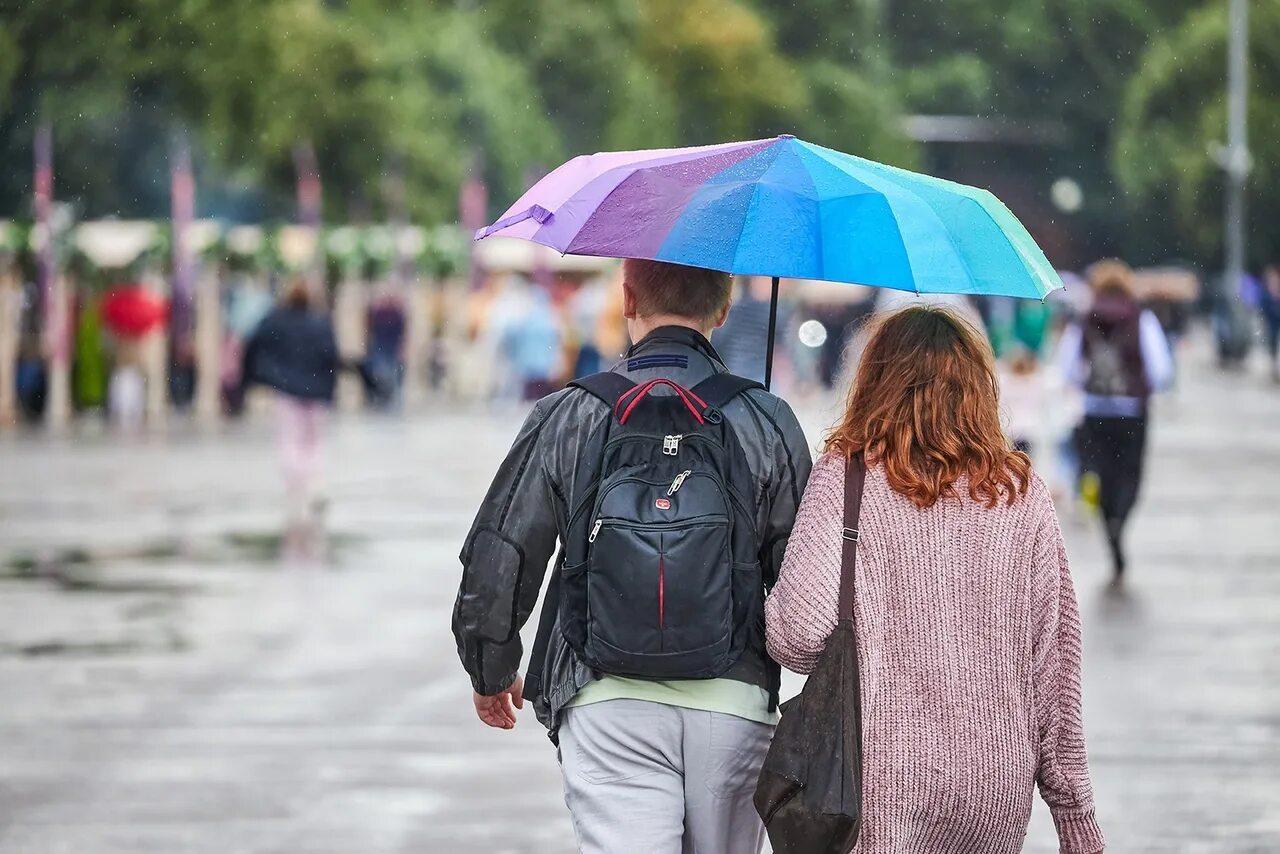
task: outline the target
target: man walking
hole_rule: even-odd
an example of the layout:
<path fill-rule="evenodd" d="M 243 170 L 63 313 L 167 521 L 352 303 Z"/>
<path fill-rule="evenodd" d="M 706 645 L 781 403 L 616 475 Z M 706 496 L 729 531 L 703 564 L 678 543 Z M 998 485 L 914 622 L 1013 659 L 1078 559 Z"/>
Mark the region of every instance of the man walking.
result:
<path fill-rule="evenodd" d="M 624 267 L 624 312 L 633 346 L 612 372 L 589 377 L 539 401 L 500 468 L 462 550 L 464 572 L 453 618 L 459 654 L 473 682 L 476 713 L 488 725 L 509 730 L 527 699 L 560 748 L 565 794 L 580 849 L 585 852 L 756 852 L 764 834 L 751 802 L 755 782 L 777 715 L 778 667 L 764 650 L 763 593 L 775 581 L 811 464 L 808 446 L 789 406 L 754 383 L 729 374 L 707 338 L 727 315 L 730 290 L 729 274 L 651 261 L 627 260 Z M 533 611 L 556 543 L 560 542 L 525 681 L 517 674 L 523 651 L 519 631 Z"/>

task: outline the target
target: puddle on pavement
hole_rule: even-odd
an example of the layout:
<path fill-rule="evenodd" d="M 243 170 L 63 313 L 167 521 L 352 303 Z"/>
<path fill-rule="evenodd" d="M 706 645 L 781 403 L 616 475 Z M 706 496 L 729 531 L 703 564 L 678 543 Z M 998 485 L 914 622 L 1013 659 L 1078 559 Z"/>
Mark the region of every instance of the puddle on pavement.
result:
<path fill-rule="evenodd" d="M 143 653 L 180 653 L 191 649 L 191 642 L 176 632 L 170 631 L 161 638 L 127 638 L 107 640 L 76 641 L 72 640 L 55 640 L 18 644 L 0 644 L 0 655 L 16 655 L 26 657 L 78 656 L 94 657 L 119 656 Z"/>
<path fill-rule="evenodd" d="M 309 539 L 285 532 L 239 531 L 206 538 L 161 540 L 121 547 L 91 551 L 77 548 L 0 557 L 0 581 L 34 581 L 74 595 L 121 595 L 117 617 L 121 633 L 116 636 L 79 638 L 72 636 L 13 641 L 0 638 L 0 656 L 39 657 L 102 657 L 182 653 L 192 648 L 192 641 L 182 632 L 180 614 L 184 597 L 201 594 L 206 588 L 195 571 L 224 569 L 254 572 L 287 568 L 301 564 L 339 570 L 366 537 L 349 534 L 329 534 Z"/>
<path fill-rule="evenodd" d="M 265 531 L 247 532 L 240 531 L 191 541 L 165 540 L 94 552 L 73 548 L 40 555 L 29 553 L 18 554 L 0 563 L 0 580 L 52 581 L 67 591 L 111 593 L 189 593 L 198 590 L 197 585 L 160 579 L 110 578 L 104 569 L 107 564 L 126 562 L 142 566 L 182 561 L 204 566 L 230 565 L 237 568 L 274 569 L 285 563 L 301 559 L 332 568 L 340 568 L 345 557 L 366 538 L 357 535 L 340 533 L 325 535 L 322 540 L 300 543 L 286 532 Z"/>

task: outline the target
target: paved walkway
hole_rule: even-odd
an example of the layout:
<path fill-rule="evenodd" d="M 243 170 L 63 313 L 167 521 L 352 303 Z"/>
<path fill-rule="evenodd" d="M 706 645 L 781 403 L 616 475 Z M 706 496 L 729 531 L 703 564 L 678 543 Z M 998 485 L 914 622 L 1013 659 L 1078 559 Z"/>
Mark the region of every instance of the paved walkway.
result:
<path fill-rule="evenodd" d="M 156 439 L 0 437 L 0 851 L 10 854 L 186 852 L 227 854 L 561 852 L 573 847 L 553 752 L 530 715 L 511 734 L 488 730 L 475 721 L 447 625 L 458 574 L 456 551 L 493 466 L 521 419 L 517 411 L 338 420 L 331 443 L 333 560 L 326 568 L 281 564 L 271 557 L 280 514 L 270 436 L 262 425 Z M 1084 523 L 1067 527 L 1086 623 L 1086 712 L 1101 817 L 1113 852 L 1275 852 L 1280 848 L 1280 392 L 1248 377 L 1225 377 L 1194 367 L 1179 398 L 1163 408 L 1154 435 L 1151 478 L 1133 533 L 1132 593 L 1122 600 L 1103 595 L 1103 557 L 1096 533 Z M 1028 852 L 1056 851 L 1046 812 L 1037 806 Z M 809 410 L 805 417 L 815 439 L 826 414 Z"/>

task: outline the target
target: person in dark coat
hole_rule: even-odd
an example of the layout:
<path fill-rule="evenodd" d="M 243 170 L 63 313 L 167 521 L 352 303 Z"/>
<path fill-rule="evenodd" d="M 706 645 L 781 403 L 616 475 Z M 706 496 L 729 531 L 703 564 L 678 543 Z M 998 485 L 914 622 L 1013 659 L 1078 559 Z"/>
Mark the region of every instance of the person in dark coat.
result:
<path fill-rule="evenodd" d="M 334 397 L 339 358 L 333 324 L 328 314 L 319 310 L 307 281 L 298 278 L 287 285 L 276 308 L 270 311 L 251 335 L 245 347 L 242 376 L 245 385 L 260 384 L 275 390 L 275 405 L 280 452 L 288 499 L 291 534 L 323 512 L 321 431 L 324 414 Z"/>
<path fill-rule="evenodd" d="M 405 368 L 404 352 L 407 330 L 406 312 L 402 299 L 392 292 L 384 290 L 377 295 L 367 314 L 367 354 L 365 360 L 365 370 L 369 376 L 370 403 L 380 408 L 386 409 L 398 405 Z"/>

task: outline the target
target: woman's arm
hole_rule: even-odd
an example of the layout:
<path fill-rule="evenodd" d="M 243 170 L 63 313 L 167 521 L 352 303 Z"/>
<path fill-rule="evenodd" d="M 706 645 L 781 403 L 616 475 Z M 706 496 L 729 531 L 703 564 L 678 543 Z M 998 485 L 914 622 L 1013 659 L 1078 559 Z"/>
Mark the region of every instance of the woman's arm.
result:
<path fill-rule="evenodd" d="M 785 553 L 779 578 L 765 603 L 768 648 L 774 659 L 794 672 L 807 674 L 814 668 L 837 621 L 843 517 L 844 457 L 829 453 L 817 460 L 808 482 Z"/>
<path fill-rule="evenodd" d="M 1050 808 L 1057 829 L 1062 854 L 1094 854 L 1103 850 L 1103 838 L 1096 820 L 1083 731 L 1081 677 L 1081 635 L 1080 620 L 1068 560 L 1057 517 L 1050 504 L 1035 540 L 1033 596 L 1033 703 L 1039 741 L 1038 783 L 1042 797 Z"/>
<path fill-rule="evenodd" d="M 1072 322 L 1065 327 L 1060 337 L 1053 360 L 1055 368 L 1068 384 L 1082 388 L 1085 380 L 1085 366 L 1083 358 L 1083 331 L 1079 323 Z"/>
<path fill-rule="evenodd" d="M 1144 310 L 1139 317 L 1139 343 L 1143 358 L 1144 372 L 1149 386 L 1152 392 L 1164 391 L 1171 386 L 1174 376 L 1174 365 L 1168 339 L 1158 318 L 1148 310 Z"/>

